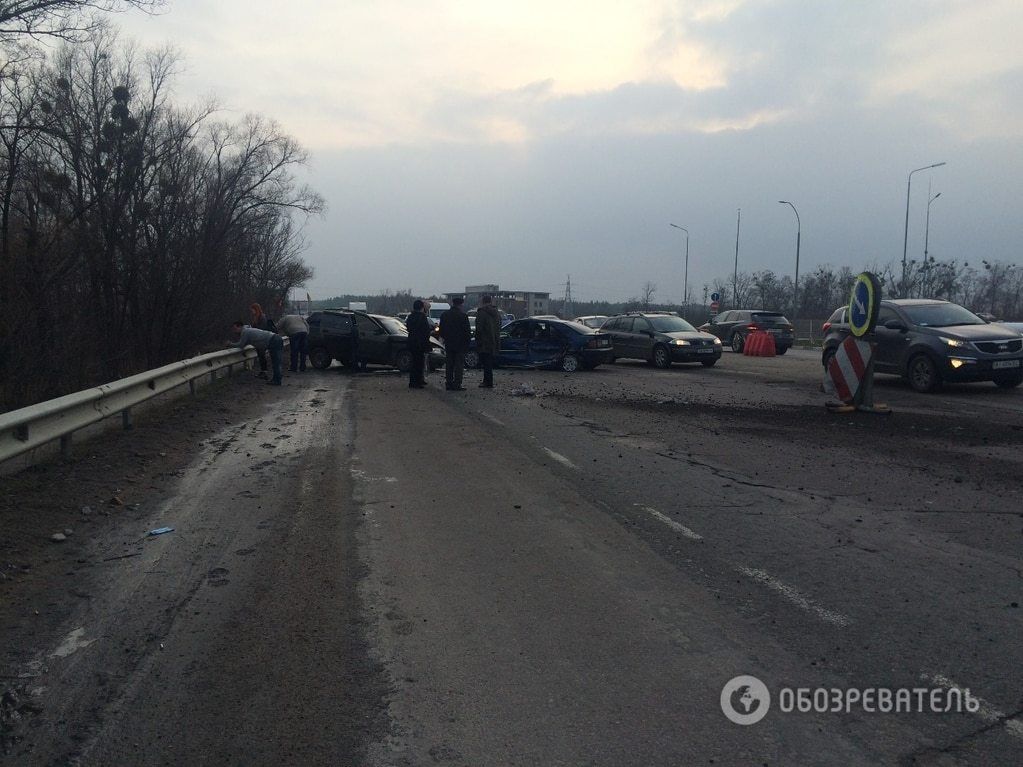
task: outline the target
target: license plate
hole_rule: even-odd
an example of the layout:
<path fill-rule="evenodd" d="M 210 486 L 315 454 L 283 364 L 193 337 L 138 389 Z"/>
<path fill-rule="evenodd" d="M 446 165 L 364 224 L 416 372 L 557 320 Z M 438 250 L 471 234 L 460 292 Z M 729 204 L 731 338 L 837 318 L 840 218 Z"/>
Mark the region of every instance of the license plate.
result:
<path fill-rule="evenodd" d="M 713 354 L 715 349 L 711 348 L 705 348 L 703 349 L 699 349 L 698 352 L 700 354 Z"/>
<path fill-rule="evenodd" d="M 992 368 L 995 369 L 1018 368 L 1021 364 L 1021 361 L 1017 359 L 1018 360 L 1010 360 L 996 361 L 992 363 Z"/>

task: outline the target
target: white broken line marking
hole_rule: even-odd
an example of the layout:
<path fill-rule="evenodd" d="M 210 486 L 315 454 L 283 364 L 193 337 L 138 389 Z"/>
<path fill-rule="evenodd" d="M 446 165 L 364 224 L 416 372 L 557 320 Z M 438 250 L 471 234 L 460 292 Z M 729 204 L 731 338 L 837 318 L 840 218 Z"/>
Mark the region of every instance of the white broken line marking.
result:
<path fill-rule="evenodd" d="M 691 529 L 681 524 L 659 511 L 651 507 L 638 504 L 636 505 L 646 511 L 658 520 L 666 525 L 673 530 L 693 540 L 703 540 L 703 536 L 697 533 Z"/>
<path fill-rule="evenodd" d="M 802 594 L 794 588 L 779 581 L 765 571 L 741 566 L 737 571 L 767 586 L 781 595 L 800 608 L 831 624 L 842 627 L 849 625 L 852 621 L 847 617 L 824 608 Z"/>
<path fill-rule="evenodd" d="M 579 470 L 579 468 L 568 458 L 548 448 L 544 447 L 543 450 L 552 458 L 558 462 L 574 470 Z"/>
<path fill-rule="evenodd" d="M 74 653 L 78 650 L 86 647 L 97 641 L 96 639 L 86 640 L 82 638 L 85 632 L 85 627 L 79 627 L 69 633 L 49 657 L 67 657 Z"/>
<path fill-rule="evenodd" d="M 484 411 L 479 411 L 481 416 L 486 419 L 490 421 L 498 426 L 504 427 L 506 424 L 492 415 Z"/>
<path fill-rule="evenodd" d="M 1002 712 L 992 706 L 987 702 L 975 695 L 966 687 L 962 687 L 947 677 L 939 674 L 930 675 L 921 673 L 921 679 L 928 681 L 949 690 L 954 689 L 965 695 L 968 691 L 972 698 L 980 704 L 979 709 L 975 712 L 976 716 L 988 723 L 1002 723 L 1008 732 L 1016 737 L 1023 738 L 1023 721 L 1007 718 L 1008 714 Z"/>
<path fill-rule="evenodd" d="M 350 471 L 353 478 L 368 482 L 377 482 L 396 483 L 398 480 L 394 477 L 376 477 L 368 476 L 365 471 L 355 469 L 351 469 Z"/>

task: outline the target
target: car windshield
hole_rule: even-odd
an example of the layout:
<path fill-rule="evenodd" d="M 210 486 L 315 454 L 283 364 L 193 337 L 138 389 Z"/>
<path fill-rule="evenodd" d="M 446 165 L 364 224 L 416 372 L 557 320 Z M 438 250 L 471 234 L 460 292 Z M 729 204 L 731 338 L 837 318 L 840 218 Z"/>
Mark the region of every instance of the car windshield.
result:
<path fill-rule="evenodd" d="M 403 334 L 407 333 L 407 329 L 404 323 L 396 318 L 388 317 L 382 317 L 378 318 L 381 325 L 387 330 L 389 334 Z"/>
<path fill-rule="evenodd" d="M 927 304 L 901 307 L 912 323 L 919 326 L 932 327 L 942 327 L 962 325 L 981 325 L 986 324 L 984 320 L 963 307 L 952 303 L 942 303 L 940 304 Z"/>
<path fill-rule="evenodd" d="M 594 329 L 583 324 L 572 321 L 565 321 L 558 323 L 557 327 L 562 330 L 570 330 L 577 333 L 588 334 L 594 334 Z"/>
<path fill-rule="evenodd" d="M 671 316 L 659 316 L 657 317 L 647 317 L 655 332 L 669 333 L 674 332 L 690 332 L 697 329 L 682 318 Z"/>

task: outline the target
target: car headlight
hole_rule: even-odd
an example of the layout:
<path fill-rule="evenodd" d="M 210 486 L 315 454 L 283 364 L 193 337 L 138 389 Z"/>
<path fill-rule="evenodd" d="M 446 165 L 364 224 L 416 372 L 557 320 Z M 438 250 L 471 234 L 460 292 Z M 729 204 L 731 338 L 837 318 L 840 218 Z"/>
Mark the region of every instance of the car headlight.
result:
<path fill-rule="evenodd" d="M 677 346 L 686 346 L 691 345 L 689 341 L 682 339 L 675 339 L 672 343 Z"/>
<path fill-rule="evenodd" d="M 945 337 L 940 337 L 940 340 L 950 347 L 960 348 L 968 346 L 968 342 L 962 340 Z"/>
<path fill-rule="evenodd" d="M 712 342 L 716 345 L 722 345 L 722 343 L 723 343 L 721 339 L 715 336 Z"/>

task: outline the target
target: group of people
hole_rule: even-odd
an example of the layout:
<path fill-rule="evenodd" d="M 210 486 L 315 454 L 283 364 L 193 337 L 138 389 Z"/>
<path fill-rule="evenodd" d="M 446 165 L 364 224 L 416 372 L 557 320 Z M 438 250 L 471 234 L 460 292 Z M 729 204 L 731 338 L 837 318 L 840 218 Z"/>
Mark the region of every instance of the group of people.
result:
<path fill-rule="evenodd" d="M 250 306 L 251 321 L 247 324 L 239 319 L 232 324 L 233 346 L 241 349 L 250 344 L 257 350 L 261 378 L 267 378 L 268 356 L 272 375 L 268 383 L 281 386 L 283 375 L 283 338 L 288 336 L 290 353 L 290 372 L 304 372 L 306 368 L 309 327 L 304 317 L 296 314 L 284 315 L 276 322 L 264 311 L 258 302 Z M 446 360 L 446 390 L 463 392 L 464 359 L 473 335 L 462 297 L 454 297 L 450 308 L 440 316 L 439 333 L 445 344 Z M 481 388 L 493 388 L 494 357 L 499 348 L 502 318 L 490 295 L 483 295 L 475 320 L 476 347 L 483 373 Z M 406 321 L 412 362 L 409 371 L 409 388 L 425 389 L 426 358 L 430 349 L 431 327 L 427 312 L 428 304 L 422 300 L 416 300 Z M 353 359 L 359 360 L 357 325 L 352 322 Z"/>
<path fill-rule="evenodd" d="M 451 302 L 452 306 L 440 316 L 439 333 L 444 342 L 446 358 L 445 377 L 447 391 L 463 391 L 464 357 L 469 348 L 472 335 L 468 316 L 463 309 L 464 301 L 463 297 L 454 297 Z M 483 295 L 475 320 L 476 347 L 483 373 L 481 388 L 494 388 L 493 375 L 494 356 L 498 350 L 500 341 L 501 315 L 493 304 L 493 296 Z M 424 374 L 425 359 L 429 351 L 431 329 L 426 311 L 426 304 L 421 300 L 415 300 L 413 310 L 405 322 L 409 333 L 409 348 L 413 356 L 409 372 L 409 388 L 421 389 L 426 386 Z"/>
<path fill-rule="evenodd" d="M 283 373 L 283 340 L 285 336 L 289 338 L 290 362 L 289 372 L 304 372 L 306 368 L 309 326 L 304 317 L 296 314 L 283 315 L 277 323 L 265 313 L 259 303 L 253 303 L 250 307 L 251 322 L 247 324 L 239 319 L 232 324 L 232 333 L 235 339 L 233 346 L 241 349 L 250 344 L 256 349 L 260 370 L 259 377 L 267 378 L 267 357 L 269 356 L 272 378 L 267 382 L 273 385 L 282 385 Z"/>

